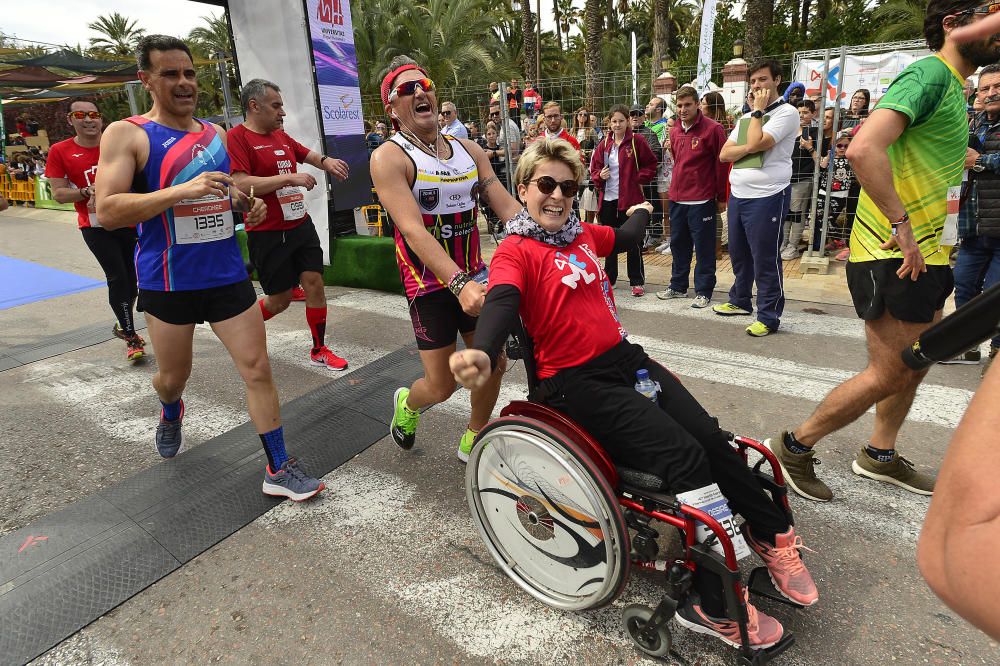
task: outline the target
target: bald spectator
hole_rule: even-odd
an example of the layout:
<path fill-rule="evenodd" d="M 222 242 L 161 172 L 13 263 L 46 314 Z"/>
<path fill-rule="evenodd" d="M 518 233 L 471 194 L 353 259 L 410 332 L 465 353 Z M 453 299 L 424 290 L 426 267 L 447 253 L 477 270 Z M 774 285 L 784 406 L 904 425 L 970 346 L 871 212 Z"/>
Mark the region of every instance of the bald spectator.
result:
<path fill-rule="evenodd" d="M 462 139 L 469 139 L 468 132 L 463 123 L 459 120 L 456 107 L 454 103 L 450 101 L 444 101 L 441 106 L 441 113 L 444 119 L 445 125 L 442 129 L 443 134 Z"/>

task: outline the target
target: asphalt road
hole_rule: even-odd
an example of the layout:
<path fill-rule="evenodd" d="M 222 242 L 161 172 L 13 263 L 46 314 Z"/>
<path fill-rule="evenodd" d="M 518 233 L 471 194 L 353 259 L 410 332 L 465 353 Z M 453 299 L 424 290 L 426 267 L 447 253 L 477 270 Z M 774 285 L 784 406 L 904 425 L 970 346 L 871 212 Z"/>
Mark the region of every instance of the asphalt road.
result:
<path fill-rule="evenodd" d="M 646 664 L 620 629 L 620 609 L 629 602 L 656 603 L 657 578 L 644 573 L 634 575 L 621 598 L 609 609 L 575 614 L 551 610 L 522 593 L 493 565 L 472 524 L 463 490 L 464 468 L 453 455 L 467 419 L 468 393 L 462 392 L 423 415 L 414 451 L 402 452 L 387 437 L 326 477 L 327 491 L 311 504 L 284 503 L 99 619 L 36 660 L 40 664 L 230 663 L 363 664 L 497 663 L 502 664 Z M 928 500 L 852 475 L 849 463 L 873 426 L 870 413 L 821 444 L 819 473 L 837 494 L 829 505 L 793 499 L 798 532 L 813 551 L 806 560 L 820 588 L 820 604 L 802 612 L 762 600 L 759 605 L 796 633 L 797 644 L 778 664 L 1000 664 L 1000 648 L 959 619 L 931 594 L 917 572 L 913 552 Z M 149 384 L 156 360 L 129 367 L 120 341 L 114 340 L 0 372 L 0 476 L 0 536 L 148 467 L 165 464 L 152 449 L 158 404 Z M 761 439 L 800 422 L 829 389 L 864 366 L 862 327 L 848 307 L 789 302 L 783 332 L 765 339 L 748 338 L 739 323 L 688 309 L 686 303 L 633 298 L 619 289 L 620 315 L 635 341 L 680 375 L 690 390 L 729 429 Z M 357 368 L 414 342 L 402 297 L 329 287 L 331 347 Z M 186 396 L 186 444 L 193 447 L 247 420 L 242 385 L 224 350 L 207 327 L 196 329 L 195 367 Z M 975 367 L 939 366 L 931 370 L 901 436 L 901 451 L 921 469 L 934 470 L 979 379 Z M 0 349 L 112 321 L 102 288 L 0 311 Z M 0 253 L 98 279 L 101 271 L 71 224 L 19 218 L 16 212 L 0 216 Z M 275 376 L 283 403 L 330 382 L 350 382 L 352 373 L 334 373 L 307 365 L 309 339 L 301 303 L 268 323 L 268 342 Z M 733 650 L 675 626 L 675 664 L 733 664 Z M 524 369 L 518 364 L 506 379 L 499 405 L 525 394 Z"/>

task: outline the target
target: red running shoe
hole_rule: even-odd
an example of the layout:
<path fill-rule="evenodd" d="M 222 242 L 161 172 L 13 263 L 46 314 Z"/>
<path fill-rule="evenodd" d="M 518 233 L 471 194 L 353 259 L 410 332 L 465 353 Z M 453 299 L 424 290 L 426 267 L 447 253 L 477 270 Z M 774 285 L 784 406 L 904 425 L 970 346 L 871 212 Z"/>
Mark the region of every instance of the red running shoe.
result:
<path fill-rule="evenodd" d="M 715 618 L 710 616 L 701 608 L 700 599 L 696 593 L 692 592 L 684 605 L 677 609 L 675 618 L 678 623 L 694 632 L 713 636 L 734 647 L 741 647 L 739 624 L 735 621 L 728 618 Z M 747 625 L 750 647 L 754 649 L 763 649 L 771 647 L 780 641 L 783 635 L 783 628 L 779 621 L 759 611 L 747 600 L 748 621 Z"/>
<path fill-rule="evenodd" d="M 763 540 L 756 540 L 752 535 L 749 526 L 744 526 L 744 535 L 748 544 L 761 558 L 765 564 L 772 582 L 777 590 L 790 601 L 805 606 L 810 606 L 818 602 L 818 590 L 799 553 L 801 549 L 810 550 L 803 545 L 801 537 L 796 536 L 793 528 L 782 534 L 776 535 L 774 546 Z"/>
<path fill-rule="evenodd" d="M 333 353 L 328 347 L 324 346 L 314 352 L 310 352 L 310 359 L 311 365 L 318 366 L 324 366 L 330 370 L 339 371 L 345 370 L 348 366 L 348 362 L 342 358 Z"/>
<path fill-rule="evenodd" d="M 301 286 L 297 285 L 291 289 L 291 300 L 295 302 L 304 302 L 306 299 L 306 294 L 304 290 Z"/>
<path fill-rule="evenodd" d="M 644 296 L 644 286 L 633 286 L 631 291 L 633 297 L 640 297 Z"/>

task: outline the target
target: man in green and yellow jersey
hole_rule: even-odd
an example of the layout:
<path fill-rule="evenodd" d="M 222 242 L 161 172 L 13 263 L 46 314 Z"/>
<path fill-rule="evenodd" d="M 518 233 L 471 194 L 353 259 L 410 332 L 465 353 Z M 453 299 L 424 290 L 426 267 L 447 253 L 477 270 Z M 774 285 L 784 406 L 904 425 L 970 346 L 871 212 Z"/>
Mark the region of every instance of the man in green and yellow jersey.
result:
<path fill-rule="evenodd" d="M 958 44 L 950 35 L 956 28 L 978 21 L 998 8 L 977 0 L 930 0 L 923 31 L 929 47 L 935 54 L 911 64 L 894 80 L 856 136 L 846 154 L 863 188 L 850 241 L 850 261 L 846 272 L 857 315 L 865 321 L 869 366 L 831 392 L 803 424 L 767 442 L 779 459 L 791 487 L 805 498 L 823 502 L 833 498 L 829 487 L 815 476 L 813 446 L 823 437 L 847 425 L 876 406 L 875 427 L 868 443 L 860 447 L 851 467 L 856 474 L 925 495 L 933 494 L 934 477 L 918 471 L 895 451 L 897 437 L 925 372 L 914 372 L 902 363 L 900 352 L 941 316 L 942 306 L 953 289 L 946 230 L 956 224 L 962 174 L 967 158 L 968 125 L 963 83 L 979 66 L 1000 60 L 1000 34 L 974 42 Z"/>

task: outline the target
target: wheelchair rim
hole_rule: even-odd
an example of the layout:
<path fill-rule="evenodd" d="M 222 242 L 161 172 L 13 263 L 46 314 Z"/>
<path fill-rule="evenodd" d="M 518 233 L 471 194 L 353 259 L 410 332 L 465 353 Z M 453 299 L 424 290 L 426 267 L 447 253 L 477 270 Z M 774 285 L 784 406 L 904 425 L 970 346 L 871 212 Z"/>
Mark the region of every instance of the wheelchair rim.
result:
<path fill-rule="evenodd" d="M 469 460 L 466 478 L 467 498 L 481 536 L 496 563 L 524 590 L 547 605 L 564 610 L 583 610 L 609 604 L 622 591 L 628 571 L 628 535 L 613 491 L 602 486 L 595 468 L 582 460 L 570 444 L 560 443 L 545 425 L 526 418 L 503 417 L 488 425 L 480 434 Z M 527 480 L 521 477 L 529 463 L 558 474 L 555 485 L 537 477 Z"/>

